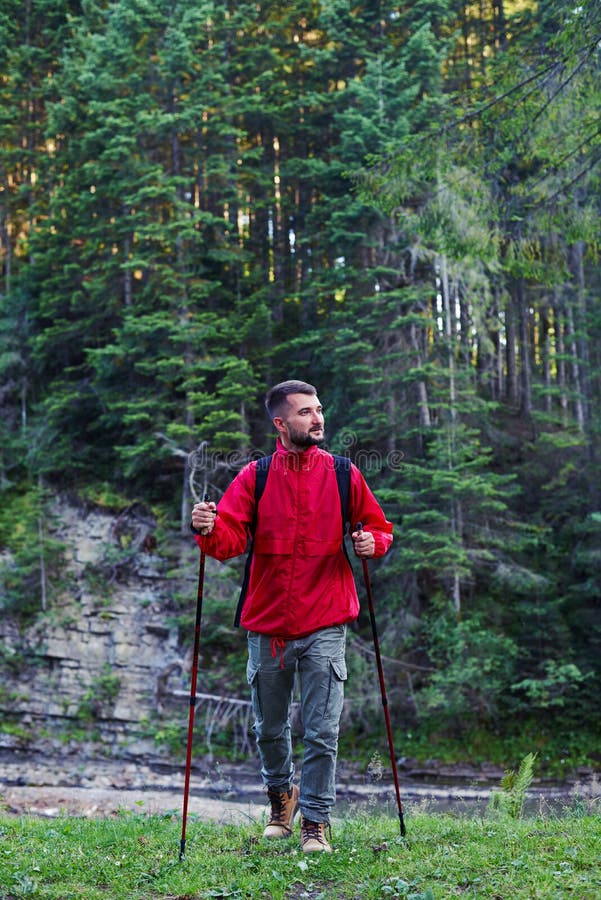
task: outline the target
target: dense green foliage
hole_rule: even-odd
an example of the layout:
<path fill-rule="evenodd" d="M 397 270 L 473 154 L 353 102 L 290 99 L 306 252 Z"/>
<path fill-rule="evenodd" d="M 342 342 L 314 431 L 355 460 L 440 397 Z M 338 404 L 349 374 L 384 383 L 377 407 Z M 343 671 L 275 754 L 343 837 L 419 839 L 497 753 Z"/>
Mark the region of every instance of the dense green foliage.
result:
<path fill-rule="evenodd" d="M 565 898 L 577 896 L 581 900 L 594 900 L 601 889 L 596 851 L 600 836 L 600 817 L 576 812 L 564 816 L 515 820 L 508 817 L 491 815 L 476 819 L 445 815 L 432 816 L 418 810 L 411 818 L 407 839 L 400 839 L 393 819 L 356 812 L 353 817 L 334 824 L 333 835 L 334 853 L 302 856 L 296 838 L 282 842 L 256 840 L 263 824 L 221 825 L 191 821 L 188 828 L 185 860 L 178 862 L 180 825 L 176 816 L 154 817 L 123 813 L 116 819 L 59 818 L 55 820 L 0 818 L 0 886 L 3 896 L 49 898 L 79 897 L 119 900 L 138 898 L 269 898 L 273 900 L 314 897 L 322 900 L 404 898 L 435 900 L 457 896 L 476 898 Z"/>
<path fill-rule="evenodd" d="M 361 466 L 397 528 L 393 551 L 373 569 L 385 653 L 401 661 L 407 685 L 403 722 L 430 732 L 465 734 L 477 724 L 498 732 L 523 729 L 526 718 L 570 735 L 597 718 L 601 659 L 601 476 L 598 441 L 601 425 L 601 307 L 599 303 L 600 13 L 598 3 L 430 0 L 350 4 L 344 0 L 230 4 L 213 0 L 7 0 L 0 15 L 0 491 L 1 607 L 44 606 L 58 575 L 46 565 L 43 505 L 52 491 L 116 492 L 154 504 L 175 527 L 187 527 L 190 499 L 189 453 L 197 449 L 193 482 L 219 494 L 243 459 L 272 445 L 260 400 L 267 384 L 297 376 L 317 384 L 326 407 L 330 449 L 347 453 Z"/>

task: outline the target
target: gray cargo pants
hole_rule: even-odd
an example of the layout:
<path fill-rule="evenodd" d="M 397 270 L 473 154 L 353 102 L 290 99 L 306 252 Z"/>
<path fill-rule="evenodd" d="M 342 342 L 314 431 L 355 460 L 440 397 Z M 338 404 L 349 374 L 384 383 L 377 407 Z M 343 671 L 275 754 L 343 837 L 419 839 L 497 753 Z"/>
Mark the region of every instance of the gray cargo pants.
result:
<path fill-rule="evenodd" d="M 331 809 L 335 801 L 335 784 L 339 726 L 343 705 L 344 685 L 347 675 L 345 656 L 346 626 L 341 625 L 320 630 L 304 638 L 286 641 L 252 632 L 248 634 L 248 657 L 247 674 L 255 719 L 253 729 L 256 736 L 261 765 L 261 774 L 265 785 L 279 792 L 287 791 L 291 786 L 294 774 L 291 734 L 290 713 L 295 677 L 298 671 L 304 747 L 300 783 L 300 811 L 310 821 L 328 823 Z"/>

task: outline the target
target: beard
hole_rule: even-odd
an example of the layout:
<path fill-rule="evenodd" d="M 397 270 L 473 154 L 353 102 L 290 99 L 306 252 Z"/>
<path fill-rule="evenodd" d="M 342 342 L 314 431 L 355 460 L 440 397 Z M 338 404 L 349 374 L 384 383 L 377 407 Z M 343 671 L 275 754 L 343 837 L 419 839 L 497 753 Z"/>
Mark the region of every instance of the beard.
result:
<path fill-rule="evenodd" d="M 294 429 L 289 426 L 289 439 L 293 445 L 301 449 L 307 449 L 312 446 L 318 445 L 324 442 L 325 438 L 325 432 L 321 429 L 317 432 L 313 429 L 308 432 L 305 432 Z"/>

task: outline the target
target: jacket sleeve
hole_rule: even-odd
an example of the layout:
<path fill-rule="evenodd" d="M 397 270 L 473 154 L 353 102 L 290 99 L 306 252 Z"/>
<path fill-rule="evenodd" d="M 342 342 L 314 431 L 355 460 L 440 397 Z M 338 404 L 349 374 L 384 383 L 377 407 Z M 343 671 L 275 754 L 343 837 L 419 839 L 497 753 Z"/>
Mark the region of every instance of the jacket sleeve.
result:
<path fill-rule="evenodd" d="M 195 535 L 195 539 L 199 547 L 212 557 L 222 561 L 244 553 L 247 548 L 254 511 L 255 502 L 254 497 L 256 475 L 255 471 L 256 463 L 250 463 L 242 469 L 226 490 L 218 505 L 213 531 L 207 536 Z"/>
<path fill-rule="evenodd" d="M 361 522 L 364 529 L 372 533 L 375 540 L 375 546 L 374 557 L 381 557 L 388 551 L 393 539 L 393 524 L 386 519 L 383 511 L 360 471 L 356 466 L 352 463 L 349 508 L 349 512 L 352 532 L 356 529 L 356 523 Z"/>

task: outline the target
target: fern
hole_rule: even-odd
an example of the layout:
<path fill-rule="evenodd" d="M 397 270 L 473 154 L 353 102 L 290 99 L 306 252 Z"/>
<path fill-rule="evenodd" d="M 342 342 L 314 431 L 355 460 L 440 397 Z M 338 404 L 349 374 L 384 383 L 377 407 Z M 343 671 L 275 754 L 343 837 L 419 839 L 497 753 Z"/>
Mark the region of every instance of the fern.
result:
<path fill-rule="evenodd" d="M 515 819 L 522 817 L 526 793 L 533 780 L 534 768 L 536 754 L 530 753 L 523 758 L 517 773 L 513 770 L 507 771 L 501 781 L 501 791 L 494 791 L 491 796 L 490 803 L 490 808 L 501 812 Z"/>

